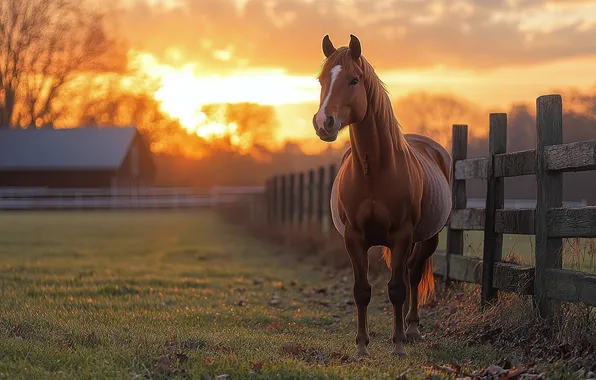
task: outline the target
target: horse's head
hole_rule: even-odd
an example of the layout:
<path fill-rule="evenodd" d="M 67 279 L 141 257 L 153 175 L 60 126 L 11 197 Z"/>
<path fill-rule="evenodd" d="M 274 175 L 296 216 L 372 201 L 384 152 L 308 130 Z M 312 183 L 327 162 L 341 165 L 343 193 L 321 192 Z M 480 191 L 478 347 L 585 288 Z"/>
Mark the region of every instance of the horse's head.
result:
<path fill-rule="evenodd" d="M 335 141 L 340 130 L 347 125 L 359 122 L 364 118 L 367 108 L 367 100 L 365 87 L 363 81 L 363 68 L 361 54 L 361 44 L 357 37 L 351 35 L 349 46 L 336 49 L 327 35 L 323 38 L 322 45 L 323 52 L 326 58 L 319 79 L 321 85 L 320 104 L 318 112 L 313 116 L 313 124 L 317 134 L 322 141 L 329 142 Z"/>

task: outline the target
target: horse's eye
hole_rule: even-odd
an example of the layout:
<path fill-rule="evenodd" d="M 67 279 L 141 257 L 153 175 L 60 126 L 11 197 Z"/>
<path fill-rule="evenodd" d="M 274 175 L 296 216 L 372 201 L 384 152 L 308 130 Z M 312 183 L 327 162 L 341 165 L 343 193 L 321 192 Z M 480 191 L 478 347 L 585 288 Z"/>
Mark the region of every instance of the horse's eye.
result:
<path fill-rule="evenodd" d="M 350 86 L 355 87 L 358 83 L 358 79 L 355 78 L 351 80 L 350 85 Z"/>

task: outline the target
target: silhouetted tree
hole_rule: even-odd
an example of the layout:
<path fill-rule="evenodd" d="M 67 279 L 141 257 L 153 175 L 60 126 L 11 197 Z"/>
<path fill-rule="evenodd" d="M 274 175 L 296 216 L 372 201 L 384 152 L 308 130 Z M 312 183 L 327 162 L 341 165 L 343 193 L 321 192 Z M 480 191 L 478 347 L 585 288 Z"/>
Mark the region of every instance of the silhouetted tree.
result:
<path fill-rule="evenodd" d="M 96 72 L 121 68 L 122 61 L 113 57 L 108 58 L 108 53 L 114 51 L 115 45 L 105 34 L 101 15 L 90 11 L 75 0 L 1 0 L 0 5 L 0 91 L 2 95 L 0 99 L 0 126 L 24 126 L 45 124 L 51 122 L 60 116 L 63 110 L 55 101 L 63 87 L 83 72 Z"/>

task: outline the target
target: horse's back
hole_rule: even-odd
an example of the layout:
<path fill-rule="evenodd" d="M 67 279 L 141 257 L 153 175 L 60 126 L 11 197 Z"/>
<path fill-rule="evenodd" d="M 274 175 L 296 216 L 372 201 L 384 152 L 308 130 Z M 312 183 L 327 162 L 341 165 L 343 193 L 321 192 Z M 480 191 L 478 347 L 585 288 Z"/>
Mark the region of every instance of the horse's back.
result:
<path fill-rule="evenodd" d="M 448 183 L 450 182 L 451 171 L 452 167 L 452 159 L 450 154 L 444 147 L 434 140 L 426 136 L 410 133 L 412 134 L 403 134 L 410 146 L 416 149 L 417 152 L 425 155 L 433 160 L 435 164 L 439 166 L 446 178 Z"/>

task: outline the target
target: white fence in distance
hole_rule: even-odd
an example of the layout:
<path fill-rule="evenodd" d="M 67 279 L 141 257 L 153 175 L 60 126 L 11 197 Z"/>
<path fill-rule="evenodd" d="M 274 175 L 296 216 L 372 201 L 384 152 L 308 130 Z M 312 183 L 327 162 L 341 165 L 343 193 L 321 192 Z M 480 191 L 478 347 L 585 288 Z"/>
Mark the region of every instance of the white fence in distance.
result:
<path fill-rule="evenodd" d="M 0 210 L 60 210 L 93 209 L 153 209 L 200 208 L 217 206 L 221 204 L 238 202 L 248 198 L 245 196 L 264 191 L 263 186 L 239 186 L 235 187 L 223 186 L 215 186 L 208 191 L 182 187 L 121 188 L 71 189 L 29 188 L 0 188 Z"/>

